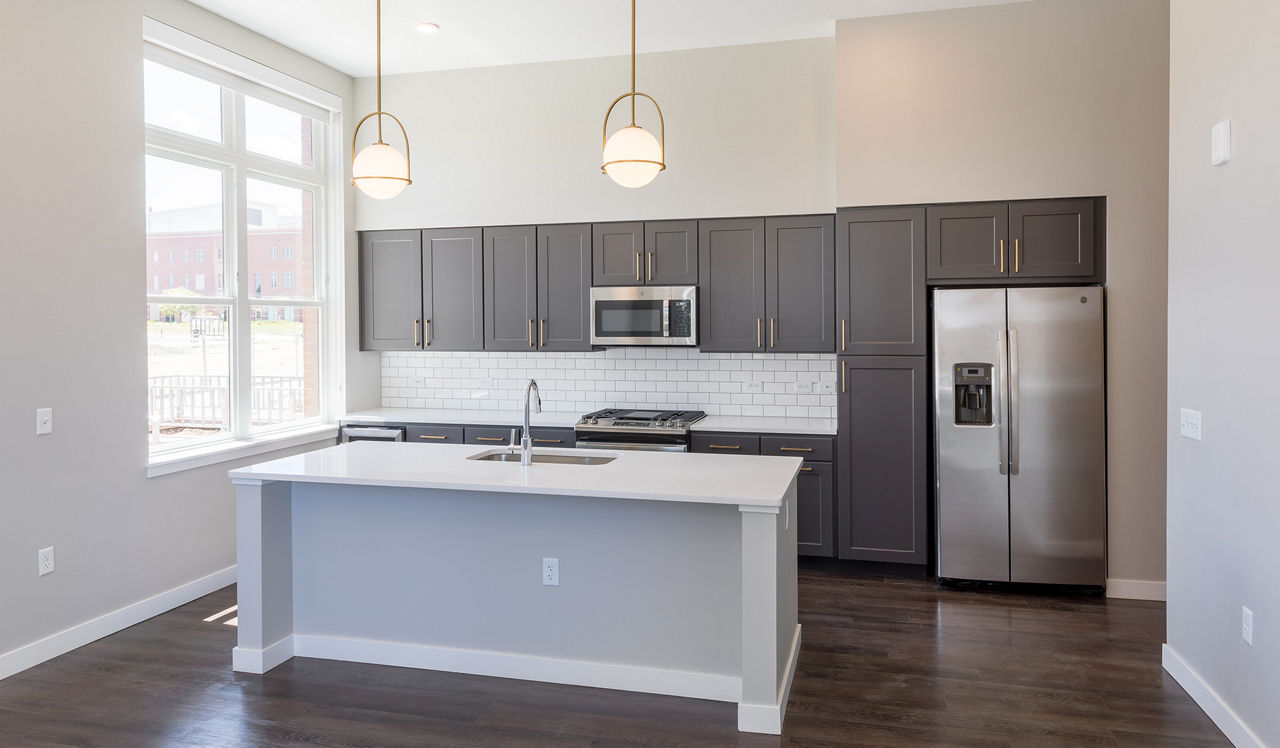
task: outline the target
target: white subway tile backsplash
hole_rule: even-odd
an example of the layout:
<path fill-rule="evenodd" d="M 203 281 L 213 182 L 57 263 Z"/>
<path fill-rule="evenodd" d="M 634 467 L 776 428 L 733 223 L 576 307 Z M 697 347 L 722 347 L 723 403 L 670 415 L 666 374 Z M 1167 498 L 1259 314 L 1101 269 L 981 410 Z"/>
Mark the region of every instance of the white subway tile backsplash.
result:
<path fill-rule="evenodd" d="M 704 353 L 684 348 L 612 348 L 602 351 L 570 353 L 521 353 L 475 352 L 467 353 L 399 352 L 382 354 L 382 406 L 488 410 L 521 408 L 524 387 L 530 377 L 538 380 L 545 409 L 563 412 L 586 412 L 603 407 L 696 407 L 715 415 L 835 418 L 836 395 L 818 395 L 815 382 L 836 382 L 836 357 L 828 354 L 749 354 Z M 812 387 L 812 393 L 799 393 L 797 386 Z M 746 385 L 760 382 L 759 390 L 750 390 Z"/>

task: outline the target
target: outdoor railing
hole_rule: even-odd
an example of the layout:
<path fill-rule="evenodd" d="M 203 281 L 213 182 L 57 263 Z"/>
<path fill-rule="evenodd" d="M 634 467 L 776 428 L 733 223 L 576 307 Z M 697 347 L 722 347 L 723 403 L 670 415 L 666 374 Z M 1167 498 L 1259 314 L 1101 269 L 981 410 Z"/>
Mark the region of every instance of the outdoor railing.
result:
<path fill-rule="evenodd" d="M 228 422 L 229 408 L 229 377 L 222 375 L 169 375 L 148 378 L 148 413 L 152 423 L 162 427 L 201 427 L 224 428 Z M 250 403 L 252 425 L 266 425 L 284 423 L 305 417 L 305 376 L 257 376 L 251 378 Z"/>

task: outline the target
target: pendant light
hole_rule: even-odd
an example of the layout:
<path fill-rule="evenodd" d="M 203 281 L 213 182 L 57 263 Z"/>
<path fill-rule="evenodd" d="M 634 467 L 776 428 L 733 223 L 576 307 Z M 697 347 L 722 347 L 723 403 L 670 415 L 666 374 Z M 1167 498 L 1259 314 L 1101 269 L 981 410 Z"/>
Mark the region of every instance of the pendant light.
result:
<path fill-rule="evenodd" d="M 616 183 L 626 188 L 640 188 L 650 183 L 659 172 L 665 169 L 665 125 L 660 107 L 651 96 L 636 91 L 635 80 L 635 14 L 636 0 L 631 0 L 631 91 L 616 98 L 607 110 L 602 129 L 603 155 L 602 171 Z M 658 139 L 635 122 L 636 97 L 648 99 L 658 111 L 660 130 Z M 631 117 L 629 125 L 608 136 L 607 131 L 609 118 L 615 106 L 625 98 L 630 98 Z"/>
<path fill-rule="evenodd" d="M 352 140 L 352 152 L 355 153 L 355 144 L 361 125 L 371 117 L 377 117 L 378 140 L 355 155 L 352 163 L 353 183 L 368 196 L 377 199 L 387 199 L 398 195 L 410 182 L 409 142 L 404 126 L 395 116 L 382 111 L 381 92 L 381 0 L 377 0 L 377 71 L 376 76 L 377 110 L 365 116 L 357 123 Z M 404 156 L 392 146 L 383 141 L 382 122 L 384 116 L 392 119 L 401 129 L 406 149 Z"/>

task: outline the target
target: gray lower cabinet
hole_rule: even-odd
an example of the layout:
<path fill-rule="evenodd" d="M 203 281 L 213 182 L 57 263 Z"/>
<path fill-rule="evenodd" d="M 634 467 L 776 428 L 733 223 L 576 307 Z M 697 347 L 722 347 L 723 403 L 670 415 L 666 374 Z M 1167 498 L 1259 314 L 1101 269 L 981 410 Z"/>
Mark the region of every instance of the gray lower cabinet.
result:
<path fill-rule="evenodd" d="M 534 447 L 559 448 L 574 448 L 576 440 L 576 432 L 571 428 L 543 427 L 531 427 L 530 432 Z"/>
<path fill-rule="evenodd" d="M 923 357 L 839 357 L 839 396 L 838 495 L 835 512 L 838 518 L 837 557 L 845 559 L 923 564 L 928 562 L 926 501 L 927 495 L 927 358 Z"/>
<path fill-rule="evenodd" d="M 537 253 L 536 228 L 532 226 L 487 228 L 483 230 L 484 322 L 484 349 L 492 351 L 532 351 L 536 349 L 535 324 L 538 317 L 537 290 Z"/>
<path fill-rule="evenodd" d="M 767 321 L 766 351 L 773 352 L 831 353 L 835 350 L 834 312 L 835 304 L 835 283 L 834 218 L 830 215 L 774 217 L 765 219 L 765 302 Z"/>
<path fill-rule="evenodd" d="M 833 557 L 835 547 L 834 516 L 835 470 L 832 462 L 832 438 L 817 436 L 766 435 L 693 432 L 691 440 L 691 451 L 697 453 L 747 455 L 776 455 L 801 457 L 805 460 L 797 478 L 797 504 L 796 508 L 797 554 L 807 556 Z"/>
<path fill-rule="evenodd" d="M 926 355 L 928 314 L 925 263 L 925 208 L 917 206 L 886 208 L 845 208 L 837 212 L 836 273 L 836 297 L 837 353 L 853 355 Z"/>
<path fill-rule="evenodd" d="M 482 230 L 478 228 L 463 229 L 434 229 L 422 231 L 422 297 L 423 319 L 421 337 L 423 350 L 460 351 L 483 351 L 484 341 L 483 267 L 482 256 Z"/>
<path fill-rule="evenodd" d="M 459 444 L 464 442 L 464 430 L 462 426 L 454 426 L 417 425 L 406 427 L 406 441 L 411 442 L 433 444 Z"/>
<path fill-rule="evenodd" d="M 511 430 L 515 428 L 517 441 L 521 435 L 519 427 L 495 426 L 465 426 L 464 431 L 464 443 L 469 444 L 491 446 L 509 445 L 511 441 Z"/>
<path fill-rule="evenodd" d="M 1053 278 L 1092 276 L 1095 272 L 1095 201 L 1090 198 L 1015 202 L 1009 205 L 1009 228 L 1013 246 L 1013 260 L 1010 277 Z"/>
<path fill-rule="evenodd" d="M 699 221 L 699 346 L 702 352 L 763 352 L 765 348 L 764 326 L 765 306 L 765 220 L 758 219 L 723 219 Z"/>
<path fill-rule="evenodd" d="M 590 351 L 589 292 L 592 279 L 592 230 L 589 224 L 568 225 L 538 226 L 537 231 L 537 328 L 535 332 L 539 351 Z"/>
<path fill-rule="evenodd" d="M 639 222 L 595 223 L 592 228 L 593 261 L 592 266 L 592 286 L 631 286 L 644 284 L 642 270 L 644 247 L 644 222 Z"/>
<path fill-rule="evenodd" d="M 699 284 L 698 255 L 698 222 L 693 220 L 680 221 L 657 221 L 644 223 L 644 276 L 646 285 L 695 285 Z"/>
<path fill-rule="evenodd" d="M 360 316 L 360 349 L 368 351 L 394 351 L 415 350 L 421 348 L 422 278 L 422 236 L 420 230 L 378 231 L 361 232 L 359 236 Z"/>

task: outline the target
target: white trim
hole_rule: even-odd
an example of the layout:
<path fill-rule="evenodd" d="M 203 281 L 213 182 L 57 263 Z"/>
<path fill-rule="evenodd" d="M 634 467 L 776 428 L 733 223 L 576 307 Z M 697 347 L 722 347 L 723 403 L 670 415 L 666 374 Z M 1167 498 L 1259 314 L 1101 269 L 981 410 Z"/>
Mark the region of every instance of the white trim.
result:
<path fill-rule="evenodd" d="M 780 735 L 785 717 L 790 691 L 798 661 L 798 656 L 801 644 L 801 624 L 796 624 L 788 662 L 787 673 L 779 687 L 777 702 L 775 705 L 738 703 L 738 731 L 745 732 Z"/>
<path fill-rule="evenodd" d="M 147 477 L 151 478 L 279 450 L 337 439 L 338 427 L 333 424 L 319 424 L 285 432 L 260 436 L 245 440 L 224 441 L 153 456 L 146 468 Z"/>
<path fill-rule="evenodd" d="M 1248 746 L 1264 748 L 1264 743 L 1204 680 L 1167 642 L 1162 647 L 1162 667 L 1173 677 L 1237 748 Z"/>
<path fill-rule="evenodd" d="M 233 565 L 221 570 L 69 628 L 0 655 L 0 680 L 177 607 L 236 582 L 237 567 Z"/>
<path fill-rule="evenodd" d="M 1108 578 L 1106 582 L 1106 597 L 1113 598 L 1158 601 L 1167 601 L 1165 581 Z"/>
<path fill-rule="evenodd" d="M 298 656 L 417 668 L 459 673 L 651 693 L 732 702 L 741 698 L 741 677 L 727 675 L 670 670 L 619 664 L 583 661 L 500 652 L 333 636 L 296 634 L 292 635 L 294 654 Z"/>
<path fill-rule="evenodd" d="M 293 657 L 295 653 L 294 648 L 294 636 L 290 635 L 261 650 L 251 649 L 238 646 L 232 649 L 232 670 L 238 672 L 246 672 L 256 674 L 262 674 Z"/>

